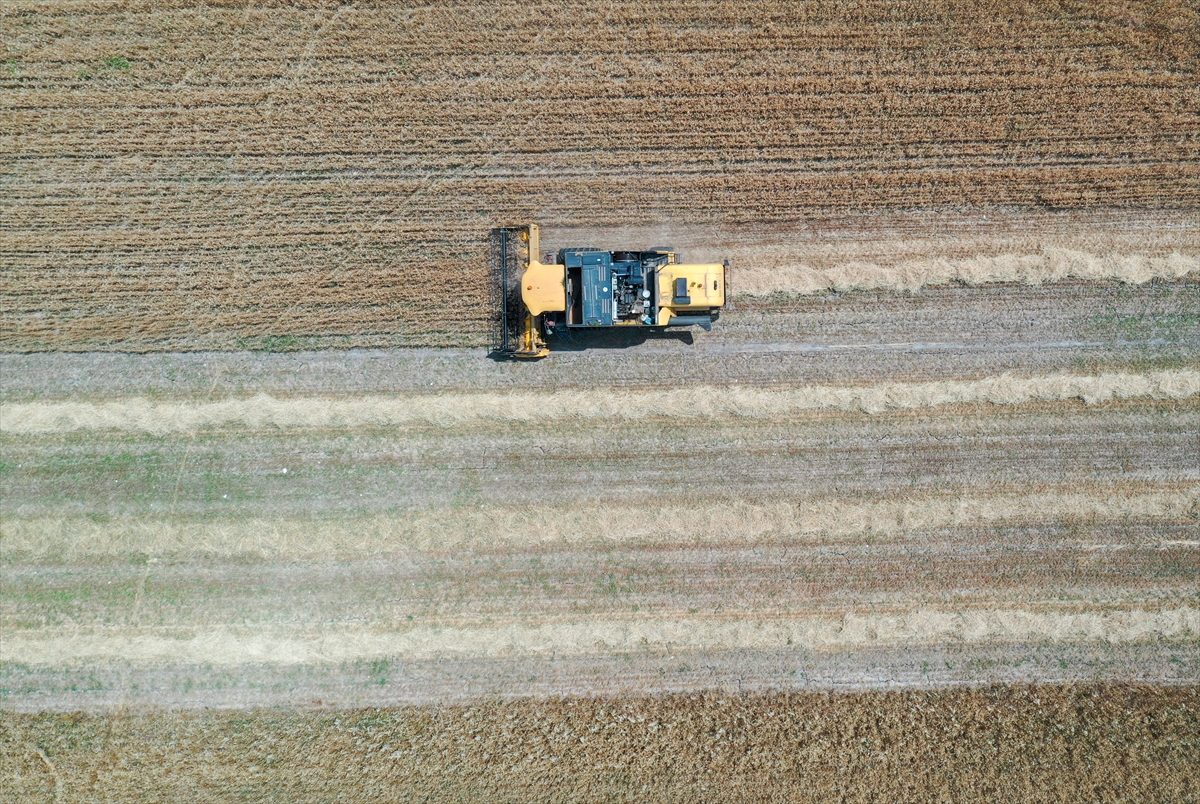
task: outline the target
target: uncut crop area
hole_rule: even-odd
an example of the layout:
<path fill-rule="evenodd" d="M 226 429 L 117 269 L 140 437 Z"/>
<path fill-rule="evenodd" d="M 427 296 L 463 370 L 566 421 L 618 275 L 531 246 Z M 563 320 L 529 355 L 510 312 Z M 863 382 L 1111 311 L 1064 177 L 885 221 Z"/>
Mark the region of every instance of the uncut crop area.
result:
<path fill-rule="evenodd" d="M 584 234 L 634 224 L 681 246 L 721 247 L 749 274 L 800 264 L 819 269 L 846 263 L 993 256 L 1027 257 L 1057 246 L 1094 258 L 1197 259 L 1194 207 L 1200 197 L 1200 93 L 1196 72 L 1200 22 L 1191 3 L 787 3 L 679 2 L 660 8 L 638 3 L 444 4 L 336 3 L 12 2 L 1 8 L 3 216 L 0 226 L 4 342 L 6 349 L 223 348 L 261 344 L 480 345 L 486 337 L 485 234 L 489 225 L 530 220 Z M 1042 229 L 993 222 L 973 231 L 991 242 L 964 244 L 948 223 L 934 223 L 915 254 L 895 245 L 916 224 L 900 222 L 891 247 L 874 254 L 814 250 L 827 219 L 877 211 L 967 207 L 1034 207 L 1062 212 Z M 1111 207 L 1163 210 L 1168 232 L 1130 245 L 1119 226 L 1075 220 L 1068 214 Z"/>
<path fill-rule="evenodd" d="M 0 8 L 0 781 L 4 800 L 952 801 L 1197 801 L 1200 710 L 1200 11 L 1193 2 L 725 2 L 522 4 L 7 0 Z M 728 303 L 710 332 L 674 330 L 642 337 L 583 332 L 534 363 L 488 359 L 490 226 L 538 222 L 544 248 L 675 246 L 685 261 L 732 261 Z"/>

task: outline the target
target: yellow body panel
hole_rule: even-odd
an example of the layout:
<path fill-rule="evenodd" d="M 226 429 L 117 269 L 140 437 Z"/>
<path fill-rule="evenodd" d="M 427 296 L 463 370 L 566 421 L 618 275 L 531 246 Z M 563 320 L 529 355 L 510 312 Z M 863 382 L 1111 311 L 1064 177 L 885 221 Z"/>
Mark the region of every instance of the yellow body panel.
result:
<path fill-rule="evenodd" d="M 723 306 L 725 301 L 724 268 L 723 264 L 669 264 L 659 270 L 658 292 L 660 303 L 660 309 L 657 323 L 662 326 L 668 323 L 672 314 L 679 315 L 687 315 L 706 311 L 710 308 Z M 690 304 L 677 306 L 673 304 L 675 281 L 680 278 L 686 278 L 688 285 Z"/>
<path fill-rule="evenodd" d="M 555 264 L 544 264 L 532 259 L 521 279 L 522 300 L 531 315 L 536 316 L 546 312 L 557 312 L 566 310 L 565 266 Z"/>
<path fill-rule="evenodd" d="M 522 300 L 531 316 L 535 317 L 545 312 L 557 312 L 566 310 L 566 279 L 564 266 L 555 264 L 546 265 L 538 261 L 540 245 L 539 227 L 535 224 L 529 224 L 522 236 L 527 245 L 527 267 L 521 278 L 521 286 Z"/>

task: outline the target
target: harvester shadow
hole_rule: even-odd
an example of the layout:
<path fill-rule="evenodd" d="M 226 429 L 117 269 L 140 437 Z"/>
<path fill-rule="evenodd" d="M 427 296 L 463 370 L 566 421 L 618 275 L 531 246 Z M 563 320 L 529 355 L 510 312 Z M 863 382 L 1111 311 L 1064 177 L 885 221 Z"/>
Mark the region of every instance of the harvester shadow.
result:
<path fill-rule="evenodd" d="M 577 330 L 570 334 L 560 332 L 546 337 L 551 354 L 558 352 L 583 352 L 595 349 L 621 349 L 638 346 L 648 342 L 675 342 L 687 346 L 695 345 L 692 332 L 679 330 L 660 332 L 631 328 L 609 329 L 600 329 Z M 516 356 L 499 352 L 491 352 L 486 356 L 494 362 L 525 362 Z"/>
<path fill-rule="evenodd" d="M 589 349 L 622 349 L 639 346 L 647 342 L 674 342 L 687 346 L 694 346 L 695 341 L 690 332 L 677 330 L 664 332 L 629 330 L 577 330 L 574 334 L 566 335 L 560 329 L 557 335 L 548 335 L 546 338 L 551 354 L 558 352 L 585 352 Z M 520 361 L 515 355 L 492 352 L 487 354 L 487 359 L 496 362 Z"/>
<path fill-rule="evenodd" d="M 656 331 L 639 328 L 578 329 L 568 333 L 559 332 L 547 338 L 551 352 L 581 352 L 593 349 L 621 349 L 641 345 L 647 342 L 668 342 L 673 341 L 689 346 L 694 344 L 693 334 L 688 331 Z"/>

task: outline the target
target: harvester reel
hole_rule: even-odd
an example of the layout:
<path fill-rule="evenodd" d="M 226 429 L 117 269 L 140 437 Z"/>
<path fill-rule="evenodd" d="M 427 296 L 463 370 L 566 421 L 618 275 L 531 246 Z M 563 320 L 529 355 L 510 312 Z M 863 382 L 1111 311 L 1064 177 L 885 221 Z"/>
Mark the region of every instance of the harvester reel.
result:
<path fill-rule="evenodd" d="M 529 315 L 523 302 L 520 283 L 523 272 L 529 261 L 529 230 L 526 226 L 493 227 L 490 237 L 491 305 L 491 353 L 516 357 L 537 357 L 543 354 L 529 341 L 538 339 L 535 330 L 537 323 Z"/>

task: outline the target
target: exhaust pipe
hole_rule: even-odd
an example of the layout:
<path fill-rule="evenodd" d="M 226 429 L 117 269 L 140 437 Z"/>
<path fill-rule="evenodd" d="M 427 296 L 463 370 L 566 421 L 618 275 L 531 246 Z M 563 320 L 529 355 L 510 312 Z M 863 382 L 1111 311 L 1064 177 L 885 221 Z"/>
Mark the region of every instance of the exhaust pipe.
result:
<path fill-rule="evenodd" d="M 706 331 L 711 332 L 712 329 L 711 316 L 672 316 L 666 325 L 667 327 L 697 325 Z"/>

